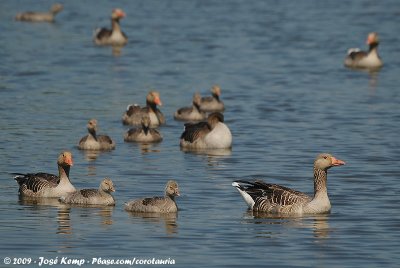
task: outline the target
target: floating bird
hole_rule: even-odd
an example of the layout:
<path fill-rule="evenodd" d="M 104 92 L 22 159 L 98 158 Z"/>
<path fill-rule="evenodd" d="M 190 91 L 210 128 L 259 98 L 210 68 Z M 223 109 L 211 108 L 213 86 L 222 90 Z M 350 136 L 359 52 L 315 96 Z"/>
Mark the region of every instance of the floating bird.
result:
<path fill-rule="evenodd" d="M 206 97 L 201 98 L 200 110 L 206 112 L 220 112 L 224 111 L 224 103 L 220 100 L 221 90 L 220 86 L 216 85 L 213 85 L 211 89 L 212 96 Z"/>
<path fill-rule="evenodd" d="M 79 141 L 78 148 L 82 150 L 110 150 L 115 149 L 116 144 L 115 143 L 108 135 L 98 135 L 96 134 L 97 128 L 97 121 L 96 119 L 92 119 L 88 121 L 87 127 L 89 134 L 85 136 Z"/>
<path fill-rule="evenodd" d="M 197 93 L 195 93 L 193 97 L 192 103 L 192 107 L 187 107 L 179 108 L 174 114 L 174 119 L 184 121 L 201 121 L 206 119 L 206 113 L 200 110 L 201 100 L 201 96 Z"/>
<path fill-rule="evenodd" d="M 47 12 L 38 12 L 26 11 L 28 12 L 18 13 L 15 18 L 15 19 L 20 21 L 37 22 L 54 22 L 55 17 L 59 12 L 63 10 L 63 5 L 58 3 L 57 4 L 53 4 L 49 11 Z"/>
<path fill-rule="evenodd" d="M 126 34 L 122 32 L 119 20 L 123 18 L 126 16 L 123 10 L 118 8 L 117 8 L 112 11 L 111 18 L 111 24 L 112 28 L 111 30 L 106 28 L 100 28 L 96 29 L 94 36 L 94 42 L 98 45 L 124 46 L 128 41 Z"/>
<path fill-rule="evenodd" d="M 378 54 L 377 48 L 378 50 L 379 41 L 378 34 L 374 32 L 370 33 L 369 34 L 366 42 L 369 47 L 368 53 L 357 48 L 352 48 L 348 50 L 348 54 L 345 59 L 344 64 L 345 66 L 353 68 L 377 68 L 382 67 L 383 63 Z"/>
<path fill-rule="evenodd" d="M 127 131 L 124 136 L 124 141 L 129 142 L 141 142 L 146 143 L 161 142 L 163 138 L 159 131 L 155 129 L 150 128 L 150 118 L 147 114 L 142 115 L 141 127 L 137 128 L 133 128 Z"/>

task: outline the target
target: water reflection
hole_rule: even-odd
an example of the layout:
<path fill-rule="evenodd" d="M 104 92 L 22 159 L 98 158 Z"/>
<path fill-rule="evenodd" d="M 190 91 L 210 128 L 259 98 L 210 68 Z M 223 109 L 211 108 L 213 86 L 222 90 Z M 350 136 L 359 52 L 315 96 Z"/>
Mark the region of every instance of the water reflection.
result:
<path fill-rule="evenodd" d="M 134 218 L 140 218 L 147 222 L 155 224 L 158 224 L 163 223 L 165 227 L 166 233 L 167 234 L 177 234 L 178 232 L 178 228 L 177 221 L 178 213 L 151 213 L 131 212 L 127 212 L 128 214 Z"/>
<path fill-rule="evenodd" d="M 298 216 L 280 215 L 261 212 L 247 211 L 243 217 L 246 221 L 246 223 L 251 222 L 255 224 L 259 224 L 274 225 L 274 224 L 281 225 L 285 225 L 289 227 L 298 228 L 303 228 L 312 230 L 315 238 L 329 238 L 329 234 L 331 233 L 331 229 L 328 222 L 329 214 L 308 215 L 304 216 Z M 268 237 L 270 237 L 272 233 L 268 232 Z"/>

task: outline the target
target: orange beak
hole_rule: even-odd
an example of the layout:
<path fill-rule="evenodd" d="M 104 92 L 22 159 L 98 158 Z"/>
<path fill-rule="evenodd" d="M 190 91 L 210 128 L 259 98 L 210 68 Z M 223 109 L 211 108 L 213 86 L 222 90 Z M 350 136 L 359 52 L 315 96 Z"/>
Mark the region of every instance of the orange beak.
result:
<path fill-rule="evenodd" d="M 338 166 L 345 165 L 345 162 L 341 160 L 337 159 L 334 157 L 331 158 L 332 162 L 332 166 Z"/>
<path fill-rule="evenodd" d="M 179 189 L 176 189 L 175 194 L 176 196 L 180 196 Z"/>
<path fill-rule="evenodd" d="M 160 106 L 162 106 L 162 103 L 159 97 L 155 97 L 154 102 L 156 104 Z"/>
<path fill-rule="evenodd" d="M 67 157 L 65 160 L 65 161 L 69 166 L 73 166 L 73 162 L 72 157 Z"/>

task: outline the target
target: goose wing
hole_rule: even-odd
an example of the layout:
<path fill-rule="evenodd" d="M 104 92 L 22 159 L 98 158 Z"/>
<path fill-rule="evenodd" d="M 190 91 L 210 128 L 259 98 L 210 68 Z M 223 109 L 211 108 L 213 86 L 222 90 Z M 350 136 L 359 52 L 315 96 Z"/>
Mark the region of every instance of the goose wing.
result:
<path fill-rule="evenodd" d="M 186 122 L 184 131 L 181 136 L 180 139 L 184 139 L 184 140 L 189 142 L 193 142 L 198 139 L 205 136 L 206 135 L 212 130 L 207 122 L 200 122 L 195 124 L 191 123 L 187 123 Z"/>

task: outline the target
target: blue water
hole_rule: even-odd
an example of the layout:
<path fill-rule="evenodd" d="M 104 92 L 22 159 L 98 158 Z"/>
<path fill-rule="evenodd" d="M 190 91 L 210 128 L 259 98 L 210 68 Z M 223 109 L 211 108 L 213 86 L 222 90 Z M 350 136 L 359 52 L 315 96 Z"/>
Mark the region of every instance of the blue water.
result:
<path fill-rule="evenodd" d="M 399 84 L 400 62 L 400 2 L 396 0 L 377 1 L 66 1 L 54 24 L 35 24 L 13 21 L 15 13 L 26 10 L 47 10 L 52 1 L 6 1 L 0 1 L 0 125 L 1 129 L 0 152 L 0 214 L 0 267 L 6 257 L 21 258 L 57 257 L 118 259 L 147 258 L 173 259 L 177 267 L 396 267 L 400 264 L 399 168 L 400 98 Z M 329 152 L 348 164 L 330 170 L 327 184 L 333 211 L 329 215 L 288 218 L 259 217 L 247 211 L 243 200 L 230 183 L 237 178 L 259 178 L 312 194 L 312 166 L 315 156 L 322 152 Z M 57 172 L 56 159 L 61 150 L 70 150 L 75 158 L 70 178 L 77 188 L 97 188 L 100 180 L 109 175 L 115 183 L 117 205 L 113 208 L 64 207 L 55 202 L 40 204 L 19 202 L 18 188 L 10 172 Z M 189 104 L 195 90 L 207 96 L 212 84 L 220 84 L 226 108 L 225 119 L 233 134 L 233 150 L 219 154 L 183 153 L 179 148 L 179 137 L 183 129 L 182 123 L 173 120 L 174 110 Z M 167 125 L 159 128 L 165 138 L 162 143 L 150 146 L 123 143 L 123 133 L 129 128 L 121 125 L 121 116 L 127 105 L 134 102 L 142 104 L 149 89 L 158 89 L 164 104 L 161 108 L 167 119 Z M 122 209 L 124 201 L 145 196 L 161 195 L 166 181 L 173 178 L 179 182 L 182 195 L 178 200 L 179 214 L 166 217 L 132 215 Z M 381 42 L 379 52 L 385 64 L 380 71 L 372 73 L 343 68 L 343 59 L 349 47 L 365 47 L 365 39 L 369 31 L 379 32 Z M 113 7 L 121 7 L 128 15 L 120 23 L 130 42 L 120 51 L 94 46 L 91 39 L 93 30 L 100 26 L 109 26 L 109 15 Z M 117 143 L 116 150 L 93 155 L 83 153 L 76 148 L 79 139 L 86 134 L 86 123 L 91 117 L 99 121 L 99 132 L 109 134 Z"/>

